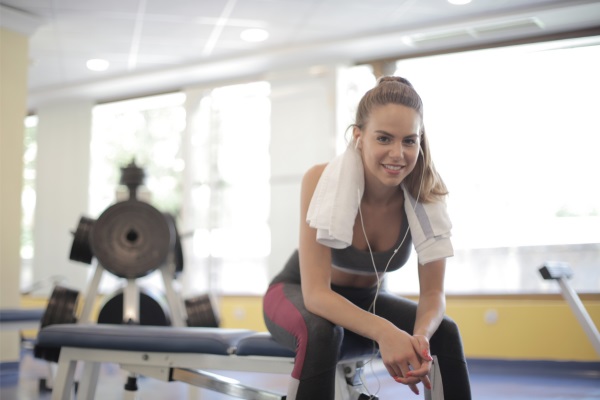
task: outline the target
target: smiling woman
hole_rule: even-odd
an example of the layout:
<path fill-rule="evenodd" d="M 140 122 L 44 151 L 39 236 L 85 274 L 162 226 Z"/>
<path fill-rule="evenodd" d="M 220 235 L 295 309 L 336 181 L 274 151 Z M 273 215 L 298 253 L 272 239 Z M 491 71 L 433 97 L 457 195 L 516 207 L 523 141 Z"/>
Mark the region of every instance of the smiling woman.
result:
<path fill-rule="evenodd" d="M 435 158 L 444 175 L 450 194 L 448 201 L 454 227 L 453 237 L 457 248 L 456 256 L 448 260 L 447 292 L 460 293 L 485 292 L 499 293 L 556 291 L 555 287 L 539 278 L 537 268 L 547 260 L 560 260 L 570 263 L 575 273 L 572 283 L 577 291 L 598 292 L 600 288 L 600 229 L 600 161 L 596 153 L 600 146 L 600 127 L 597 116 L 597 94 L 600 90 L 600 63 L 600 37 L 591 37 L 398 61 L 397 71 L 410 78 L 424 98 L 428 132 L 436 150 Z M 415 292 L 416 276 L 407 277 L 405 272 L 390 277 L 389 286 L 401 292 Z"/>

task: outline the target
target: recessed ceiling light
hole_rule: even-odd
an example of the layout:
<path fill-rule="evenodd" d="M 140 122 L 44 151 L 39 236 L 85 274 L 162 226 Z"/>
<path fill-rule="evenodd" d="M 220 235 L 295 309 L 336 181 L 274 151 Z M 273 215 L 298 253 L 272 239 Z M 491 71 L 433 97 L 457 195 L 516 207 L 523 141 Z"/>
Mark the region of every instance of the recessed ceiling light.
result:
<path fill-rule="evenodd" d="M 448 2 L 454 5 L 464 5 L 469 3 L 473 0 L 448 0 Z"/>
<path fill-rule="evenodd" d="M 243 40 L 249 42 L 260 42 L 264 41 L 269 37 L 269 33 L 265 30 L 263 29 L 254 28 L 250 29 L 247 29 L 241 32 L 240 37 Z"/>
<path fill-rule="evenodd" d="M 104 71 L 108 69 L 109 65 L 110 65 L 108 61 L 103 59 L 91 59 L 87 61 L 86 65 L 89 70 L 96 71 Z"/>

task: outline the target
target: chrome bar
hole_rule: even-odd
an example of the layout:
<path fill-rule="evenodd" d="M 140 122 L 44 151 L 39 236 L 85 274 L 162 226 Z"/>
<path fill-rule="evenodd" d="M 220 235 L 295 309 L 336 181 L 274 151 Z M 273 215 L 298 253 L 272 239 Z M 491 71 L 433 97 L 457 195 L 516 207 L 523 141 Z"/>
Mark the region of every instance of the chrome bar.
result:
<path fill-rule="evenodd" d="M 173 368 L 172 373 L 172 380 L 179 381 L 195 386 L 211 390 L 231 396 L 249 400 L 285 400 L 286 396 L 267 391 L 254 388 L 245 385 L 236 380 L 201 370 L 181 368 Z"/>

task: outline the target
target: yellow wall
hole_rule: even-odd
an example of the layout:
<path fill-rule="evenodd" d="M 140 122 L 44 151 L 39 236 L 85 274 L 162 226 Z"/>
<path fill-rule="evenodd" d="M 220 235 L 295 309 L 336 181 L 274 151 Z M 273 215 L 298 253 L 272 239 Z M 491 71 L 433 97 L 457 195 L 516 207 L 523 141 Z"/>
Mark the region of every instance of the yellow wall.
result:
<path fill-rule="evenodd" d="M 467 357 L 473 358 L 557 360 L 582 361 L 600 361 L 585 333 L 566 303 L 560 296 L 522 296 L 493 296 L 447 297 L 447 314 L 460 325 Z M 221 299 L 220 305 L 222 326 L 229 328 L 245 328 L 257 330 L 266 330 L 262 316 L 262 299 L 257 297 L 226 297 Z M 585 307 L 597 326 L 600 326 L 600 294 L 582 296 Z M 493 319 L 493 315 L 497 315 L 497 323 L 490 324 L 486 322 L 486 316 Z"/>
<path fill-rule="evenodd" d="M 448 300 L 447 312 L 461 327 L 466 354 L 470 357 L 479 358 L 568 360 L 581 361 L 599 361 L 600 357 L 595 351 L 587 336 L 566 302 L 557 296 L 556 299 L 489 299 L 481 298 Z M 584 301 L 584 305 L 597 327 L 600 326 L 600 294 Z M 493 319 L 496 315 L 498 320 L 494 323 L 486 323 L 486 316 Z"/>
<path fill-rule="evenodd" d="M 0 28 L 0 278 L 2 285 L 0 292 L 0 308 L 14 308 L 19 304 L 21 216 L 21 198 L 24 138 L 24 120 L 26 113 L 27 74 L 28 60 L 28 37 Z M 0 362 L 16 361 L 19 357 L 17 332 L 2 332 L 0 334 Z"/>
<path fill-rule="evenodd" d="M 469 358 L 515 359 L 524 360 L 595 361 L 600 361 L 590 342 L 565 301 L 558 295 L 542 295 L 534 296 L 448 296 L 447 313 L 460 325 L 466 353 Z M 218 301 L 222 328 L 242 328 L 260 331 L 266 330 L 262 315 L 262 298 L 254 296 L 225 296 Z M 594 321 L 596 326 L 600 326 L 600 294 L 581 295 L 586 309 Z M 42 307 L 47 303 L 45 299 L 24 298 L 23 307 Z M 498 316 L 495 323 L 486 323 L 486 318 L 493 320 L 494 315 Z M 101 304 L 100 298 L 97 304 Z"/>

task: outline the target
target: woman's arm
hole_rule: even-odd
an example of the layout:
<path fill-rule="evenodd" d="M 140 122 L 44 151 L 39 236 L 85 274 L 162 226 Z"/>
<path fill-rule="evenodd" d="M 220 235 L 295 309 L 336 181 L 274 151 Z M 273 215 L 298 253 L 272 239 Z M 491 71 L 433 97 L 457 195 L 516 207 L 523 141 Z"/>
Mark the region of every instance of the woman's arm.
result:
<path fill-rule="evenodd" d="M 416 352 L 415 338 L 407 333 L 399 329 L 385 319 L 368 312 L 356 306 L 343 297 L 331 290 L 331 249 L 316 241 L 316 230 L 310 227 L 306 222 L 307 211 L 318 181 L 324 169 L 324 164 L 312 168 L 305 175 L 302 182 L 301 199 L 300 243 L 299 250 L 302 291 L 306 308 L 313 313 L 322 317 L 336 324 L 375 341 L 379 344 L 383 362 L 392 377 L 406 377 L 411 369 L 421 371 L 422 359 Z M 415 383 L 422 379 L 424 383 L 429 384 L 427 376 L 416 378 L 411 378 L 411 382 L 402 382 L 409 384 L 414 393 L 418 393 Z"/>
<path fill-rule="evenodd" d="M 413 335 L 420 335 L 424 336 L 429 340 L 439 326 L 443 318 L 445 311 L 445 305 L 444 282 L 446 259 L 440 259 L 418 267 L 420 288 L 419 301 L 417 311 L 417 316 L 414 328 Z"/>
<path fill-rule="evenodd" d="M 426 387 L 429 383 L 424 379 L 429 371 L 432 359 L 429 346 L 429 340 L 438 328 L 443 318 L 445 310 L 444 278 L 446 259 L 441 259 L 423 265 L 419 264 L 419 272 L 420 292 L 416 319 L 413 331 L 413 336 L 416 340 L 413 341 L 415 351 L 421 356 L 424 361 L 420 369 L 411 371 L 407 376 L 412 377 L 402 383 L 415 383 L 415 379 L 423 380 Z"/>

